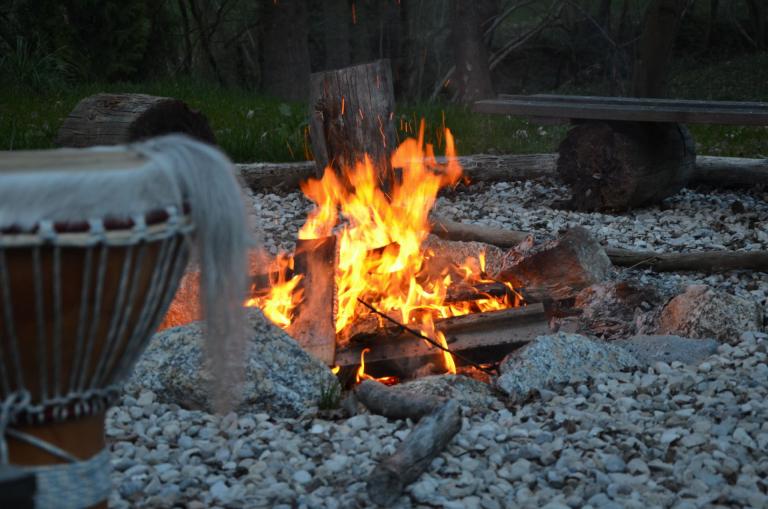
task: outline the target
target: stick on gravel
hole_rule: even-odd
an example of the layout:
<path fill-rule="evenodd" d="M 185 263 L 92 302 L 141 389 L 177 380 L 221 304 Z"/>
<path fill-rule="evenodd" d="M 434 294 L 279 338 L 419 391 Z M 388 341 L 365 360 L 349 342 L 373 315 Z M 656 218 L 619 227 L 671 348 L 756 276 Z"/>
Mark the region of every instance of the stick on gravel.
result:
<path fill-rule="evenodd" d="M 402 443 L 393 455 L 383 460 L 373 471 L 367 482 L 368 495 L 374 503 L 388 507 L 394 503 L 408 485 L 416 480 L 442 451 L 461 428 L 461 416 L 459 404 L 454 400 L 449 400 L 436 411 L 420 421 Z"/>
<path fill-rule="evenodd" d="M 444 403 L 445 399 L 434 396 L 430 396 L 409 391 L 394 389 L 374 380 L 365 380 L 355 390 L 357 398 L 365 407 L 373 413 L 382 415 L 388 418 L 399 419 L 409 418 L 415 421 L 435 411 Z"/>

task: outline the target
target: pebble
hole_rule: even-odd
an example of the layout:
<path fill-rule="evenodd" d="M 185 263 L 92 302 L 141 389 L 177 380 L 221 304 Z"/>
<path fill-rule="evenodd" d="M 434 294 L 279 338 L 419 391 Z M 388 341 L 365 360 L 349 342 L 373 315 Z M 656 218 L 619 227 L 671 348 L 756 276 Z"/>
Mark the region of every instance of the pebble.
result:
<path fill-rule="evenodd" d="M 517 404 L 464 409 L 464 423 L 458 435 L 417 480 L 407 488 L 395 507 L 547 508 L 746 507 L 768 507 L 764 478 L 768 473 L 768 354 L 768 336 L 757 331 L 742 334 L 740 344 L 723 348 L 697 366 L 661 363 L 623 373 L 602 373 L 593 380 L 549 388 L 545 398 Z M 381 458 L 393 453 L 414 424 L 361 413 L 346 419 L 323 419 L 313 409 L 298 417 L 274 417 L 265 412 L 218 416 L 161 403 L 152 391 L 126 392 L 107 416 L 108 441 L 113 463 L 110 507 L 252 508 L 371 507 L 364 481 Z M 568 226 L 583 225 L 608 245 L 662 251 L 706 249 L 721 245 L 743 250 L 768 250 L 768 195 L 760 191 L 684 191 L 665 201 L 664 210 L 656 206 L 619 215 L 577 213 L 551 209 L 547 201 L 563 194 L 556 184 L 535 182 L 473 185 L 473 192 L 450 192 L 438 198 L 437 211 L 456 220 L 547 235 Z M 295 193 L 283 194 L 257 193 L 254 215 L 264 230 L 265 246 L 273 252 L 292 249 L 296 233 L 312 204 Z M 766 304 L 768 277 L 762 273 L 683 274 L 622 271 L 631 277 L 677 288 L 693 283 L 705 284 Z M 729 207 L 738 198 L 746 212 L 734 213 Z"/>

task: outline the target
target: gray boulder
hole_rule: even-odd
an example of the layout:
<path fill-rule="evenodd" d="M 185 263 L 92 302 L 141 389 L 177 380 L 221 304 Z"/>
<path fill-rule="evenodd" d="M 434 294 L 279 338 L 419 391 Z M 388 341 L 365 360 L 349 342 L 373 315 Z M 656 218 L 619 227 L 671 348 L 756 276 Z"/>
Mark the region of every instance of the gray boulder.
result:
<path fill-rule="evenodd" d="M 608 343 L 594 341 L 577 334 L 558 333 L 554 335 L 540 336 L 524 347 L 508 355 L 503 361 L 500 367 L 501 374 L 496 381 L 497 387 L 515 400 L 525 399 L 532 391 L 549 388 L 555 384 L 568 383 L 587 379 L 599 372 L 612 372 L 640 366 L 640 362 L 628 351 L 623 348 Z"/>
<path fill-rule="evenodd" d="M 676 336 L 657 336 L 639 335 L 627 339 L 614 341 L 612 344 L 625 348 L 644 364 L 651 365 L 657 362 L 665 362 L 669 364 L 676 361 L 686 364 L 698 364 L 710 356 L 715 354 L 720 343 L 713 339 L 693 339 Z"/>
<path fill-rule="evenodd" d="M 281 329 L 269 322 L 258 309 L 250 309 L 248 313 L 249 329 L 252 333 L 247 348 L 245 379 L 239 386 L 232 388 L 237 404 L 235 412 L 263 412 L 282 417 L 295 417 L 319 402 L 323 388 L 337 381 L 326 366 L 306 353 L 297 343 Z M 126 386 L 128 391 L 152 390 L 160 402 L 179 405 L 184 408 L 212 412 L 214 408 L 212 391 L 214 375 L 201 366 L 204 336 L 201 322 L 194 322 L 186 325 L 165 330 L 155 335 L 137 364 Z"/>
<path fill-rule="evenodd" d="M 664 335 L 676 335 L 692 338 L 714 338 L 730 344 L 738 343 L 742 332 L 753 330 L 761 330 L 760 315 L 760 306 L 756 303 L 704 285 L 689 285 L 684 292 L 671 300 L 662 311 L 657 333 Z"/>

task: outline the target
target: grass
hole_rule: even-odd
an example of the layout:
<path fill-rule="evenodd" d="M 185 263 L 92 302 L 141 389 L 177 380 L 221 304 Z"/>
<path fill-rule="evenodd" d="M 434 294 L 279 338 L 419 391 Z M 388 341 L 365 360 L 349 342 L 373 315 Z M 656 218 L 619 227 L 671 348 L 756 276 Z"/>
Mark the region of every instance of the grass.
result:
<path fill-rule="evenodd" d="M 50 148 L 62 121 L 80 99 L 99 92 L 134 92 L 179 98 L 206 114 L 222 149 L 236 162 L 274 161 L 297 161 L 311 158 L 305 105 L 283 102 L 240 89 L 226 89 L 210 84 L 167 80 L 145 83 L 89 84 L 63 87 L 46 93 L 36 93 L 25 89 L 5 87 L 0 91 L 0 150 L 39 149 Z M 523 119 L 507 116 L 474 114 L 462 106 L 426 103 L 401 105 L 396 113 L 395 120 L 399 139 L 417 135 L 420 118 L 426 119 L 425 138 L 434 144 L 438 155 L 444 152 L 443 126 L 449 127 L 455 136 L 458 154 L 487 153 L 537 153 L 555 151 L 567 127 L 536 126 Z M 707 67 L 687 62 L 680 62 L 669 83 L 672 97 L 698 99 L 728 99 L 768 101 L 768 53 L 746 56 Z M 768 129 L 760 127 L 693 125 L 691 129 L 700 154 L 749 157 L 768 157 Z M 569 92 L 590 93 L 589 89 Z"/>

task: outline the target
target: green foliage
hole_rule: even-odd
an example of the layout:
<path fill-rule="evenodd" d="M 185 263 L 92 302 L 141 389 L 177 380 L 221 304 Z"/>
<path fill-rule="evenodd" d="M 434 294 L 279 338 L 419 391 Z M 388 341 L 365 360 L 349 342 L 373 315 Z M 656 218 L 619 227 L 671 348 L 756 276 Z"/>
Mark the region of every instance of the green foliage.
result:
<path fill-rule="evenodd" d="M 60 52 L 44 53 L 41 49 L 30 44 L 25 38 L 18 36 L 14 48 L 0 55 L 0 85 L 10 88 L 25 87 L 39 92 L 53 89 L 65 83 L 73 73 L 72 68 L 60 54 Z"/>
<path fill-rule="evenodd" d="M 320 397 L 318 403 L 318 408 L 321 410 L 333 410 L 339 408 L 341 397 L 341 387 L 337 379 L 335 378 L 330 381 L 325 383 L 321 388 Z"/>

